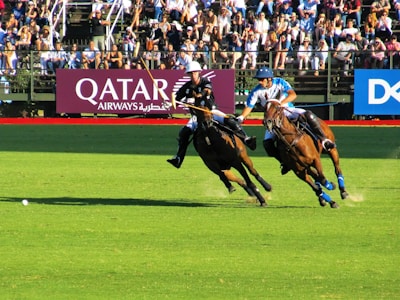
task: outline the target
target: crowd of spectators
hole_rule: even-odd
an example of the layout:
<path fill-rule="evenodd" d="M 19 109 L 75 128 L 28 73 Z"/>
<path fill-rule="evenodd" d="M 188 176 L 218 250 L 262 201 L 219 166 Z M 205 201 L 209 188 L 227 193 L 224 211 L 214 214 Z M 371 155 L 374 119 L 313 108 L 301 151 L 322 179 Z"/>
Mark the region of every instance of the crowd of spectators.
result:
<path fill-rule="evenodd" d="M 41 74 L 54 74 L 58 68 L 107 68 L 137 68 L 184 69 L 189 62 L 196 60 L 205 68 L 215 63 L 224 63 L 228 68 L 255 69 L 257 64 L 268 60 L 268 53 L 273 52 L 273 69 L 285 69 L 288 61 L 295 61 L 299 71 L 313 70 L 315 77 L 325 68 L 329 50 L 343 70 L 343 75 L 348 75 L 356 62 L 363 68 L 389 68 L 389 61 L 393 62 L 393 67 L 398 68 L 400 59 L 400 45 L 393 31 L 394 25 L 400 22 L 400 0 L 374 0 L 367 5 L 360 0 L 243 0 L 153 0 L 123 0 L 125 27 L 122 37 L 106 49 L 105 27 L 110 25 L 110 21 L 106 20 L 105 13 L 111 6 L 112 0 L 104 1 L 94 0 L 91 11 L 87 18 L 91 28 L 91 41 L 86 45 L 62 45 L 57 28 L 50 28 L 51 8 L 55 5 L 61 6 L 65 0 L 36 0 L 32 1 L 20 0 L 10 1 L 8 9 L 0 2 L 0 11 L 3 23 L 0 32 L 0 73 L 16 74 L 18 56 L 29 50 L 39 50 Z"/>

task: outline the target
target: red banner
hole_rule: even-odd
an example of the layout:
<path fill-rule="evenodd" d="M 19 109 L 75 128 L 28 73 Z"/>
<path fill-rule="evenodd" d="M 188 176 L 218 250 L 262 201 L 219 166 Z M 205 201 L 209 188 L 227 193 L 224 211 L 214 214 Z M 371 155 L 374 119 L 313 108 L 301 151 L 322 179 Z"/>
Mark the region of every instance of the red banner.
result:
<path fill-rule="evenodd" d="M 164 103 L 171 103 L 171 94 L 176 92 L 184 83 L 190 80 L 190 76 L 179 70 L 151 70 L 151 75 L 145 70 L 78 70 L 58 69 L 57 74 L 56 101 L 58 113 L 101 113 L 124 114 L 161 114 L 184 113 L 189 111 L 179 105 L 176 110 L 172 108 L 168 109 L 164 107 Z M 231 114 L 235 112 L 235 96 L 234 92 L 235 78 L 234 70 L 204 70 L 200 75 L 210 79 L 213 85 L 213 90 L 218 107 L 221 111 Z"/>

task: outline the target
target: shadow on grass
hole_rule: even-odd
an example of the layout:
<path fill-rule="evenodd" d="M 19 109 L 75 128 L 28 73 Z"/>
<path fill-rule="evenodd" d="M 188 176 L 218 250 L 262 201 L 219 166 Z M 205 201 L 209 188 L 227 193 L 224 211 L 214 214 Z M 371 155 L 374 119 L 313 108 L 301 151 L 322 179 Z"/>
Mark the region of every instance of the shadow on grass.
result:
<path fill-rule="evenodd" d="M 157 200 L 143 199 L 124 199 L 102 198 L 80 198 L 62 197 L 57 198 L 50 198 L 28 199 L 30 203 L 42 204 L 51 205 L 82 205 L 80 206 L 89 205 L 106 205 L 129 206 L 161 206 L 192 207 L 210 207 L 217 206 L 208 203 L 204 203 L 188 202 L 184 200 L 180 201 Z M 23 200 L 20 198 L 13 198 L 1 197 L 0 201 L 9 202 L 20 202 Z"/>

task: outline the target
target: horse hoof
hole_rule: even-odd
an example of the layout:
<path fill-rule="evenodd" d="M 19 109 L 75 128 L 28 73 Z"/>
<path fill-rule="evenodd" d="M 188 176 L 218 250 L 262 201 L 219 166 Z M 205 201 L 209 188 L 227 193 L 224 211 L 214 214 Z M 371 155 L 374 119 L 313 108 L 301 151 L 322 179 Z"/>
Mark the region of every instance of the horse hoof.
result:
<path fill-rule="evenodd" d="M 341 196 L 342 200 L 347 199 L 349 195 L 346 191 L 342 191 L 344 192 L 341 192 Z"/>
<path fill-rule="evenodd" d="M 319 197 L 319 200 L 320 206 L 324 207 L 325 205 L 326 207 L 326 201 L 321 197 Z"/>
<path fill-rule="evenodd" d="M 228 188 L 229 193 L 231 194 L 236 191 L 236 188 L 232 186 Z"/>
<path fill-rule="evenodd" d="M 339 208 L 339 205 L 334 201 L 332 201 L 329 203 L 331 208 Z"/>
<path fill-rule="evenodd" d="M 260 203 L 260 207 L 267 207 L 268 205 L 265 201 L 264 203 Z"/>

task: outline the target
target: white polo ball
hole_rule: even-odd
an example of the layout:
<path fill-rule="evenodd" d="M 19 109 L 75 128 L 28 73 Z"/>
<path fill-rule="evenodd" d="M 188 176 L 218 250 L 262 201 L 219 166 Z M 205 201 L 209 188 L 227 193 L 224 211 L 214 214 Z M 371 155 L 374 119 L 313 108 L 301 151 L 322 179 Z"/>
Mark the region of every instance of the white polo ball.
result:
<path fill-rule="evenodd" d="M 30 203 L 29 202 L 27 199 L 23 199 L 22 202 L 23 205 L 26 206 Z"/>

